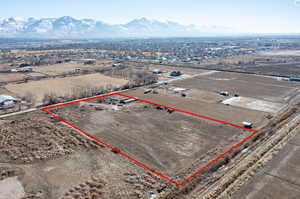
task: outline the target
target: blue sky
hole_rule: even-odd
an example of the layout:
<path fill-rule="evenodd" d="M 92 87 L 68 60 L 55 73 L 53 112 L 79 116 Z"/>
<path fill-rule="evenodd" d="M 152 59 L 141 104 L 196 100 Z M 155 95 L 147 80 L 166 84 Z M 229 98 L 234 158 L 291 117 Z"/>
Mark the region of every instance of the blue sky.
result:
<path fill-rule="evenodd" d="M 1 0 L 0 5 L 0 18 L 15 17 L 35 17 L 39 18 L 48 17 L 53 17 L 70 16 L 78 18 L 92 18 L 115 24 L 118 23 L 125 23 L 135 18 L 146 17 L 152 19 L 175 21 L 184 24 L 207 25 L 214 25 L 230 27 L 242 32 L 265 33 L 300 33 L 300 3 L 296 4 L 295 2 L 300 0 Z"/>

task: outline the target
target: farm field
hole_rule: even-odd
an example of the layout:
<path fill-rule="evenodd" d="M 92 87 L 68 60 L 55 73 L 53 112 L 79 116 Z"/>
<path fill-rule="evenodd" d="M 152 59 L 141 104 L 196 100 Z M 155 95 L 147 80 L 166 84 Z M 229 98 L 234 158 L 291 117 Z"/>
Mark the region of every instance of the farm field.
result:
<path fill-rule="evenodd" d="M 175 179 L 179 183 L 218 156 L 246 137 L 250 132 L 242 129 L 201 118 L 184 113 L 176 112 L 171 112 L 143 102 L 134 102 L 128 105 L 118 106 L 104 103 L 100 98 L 99 101 L 95 100 L 72 105 L 68 105 L 49 110 L 53 113 L 90 134 L 113 146 L 137 160 L 145 164 L 170 178 Z M 196 167 L 190 168 L 197 161 Z M 108 97 L 103 100 L 109 100 L 112 98 Z"/>
<path fill-rule="evenodd" d="M 298 132 L 300 128 L 300 84 L 297 79 L 300 75 L 300 39 L 278 39 L 274 36 L 255 38 L 150 38 L 106 39 L 100 40 L 78 39 L 50 40 L 20 39 L 0 39 L 0 97 L 0 199 L 215 199 L 272 199 L 300 199 L 300 172 L 299 167 L 300 137 Z M 66 31 L 73 30 L 78 21 L 73 21 Z M 93 26 L 98 29 L 107 26 L 97 22 Z M 129 23 L 123 31 L 129 31 L 134 23 Z M 80 29 L 92 23 L 85 20 Z M 57 22 L 55 29 L 62 24 Z"/>
<path fill-rule="evenodd" d="M 62 199 L 74 198 L 81 196 L 112 198 L 138 198 L 155 188 L 159 188 L 164 183 L 157 177 L 147 172 L 142 168 L 135 165 L 100 145 L 82 136 L 82 135 L 66 126 L 51 120 L 48 115 L 40 111 L 38 111 L 19 116 L 14 116 L 1 121 L 0 126 L 0 170 L 1 196 L 21 197 L 40 197 L 50 199 L 64 198 Z M 11 195 L 12 188 L 15 194 Z"/>
<path fill-rule="evenodd" d="M 75 71 L 75 69 L 86 70 L 94 70 L 103 68 L 105 65 L 105 64 L 113 62 L 110 60 L 97 60 L 96 64 L 94 65 L 86 65 L 78 63 L 71 63 L 57 64 L 46 66 L 31 67 L 36 72 L 42 73 L 48 75 L 57 75 Z"/>
<path fill-rule="evenodd" d="M 251 97 L 268 101 L 273 102 L 284 103 L 288 103 L 291 98 L 295 95 L 299 93 L 300 84 L 298 83 L 280 80 L 275 79 L 275 78 L 259 76 L 243 74 L 222 72 L 217 72 L 212 74 L 203 76 L 194 77 L 194 78 L 176 82 L 172 82 L 173 86 L 188 88 L 196 88 L 201 90 L 205 90 L 213 92 L 228 91 L 231 95 L 238 94 L 241 96 Z"/>
<path fill-rule="evenodd" d="M 58 96 L 67 96 L 72 95 L 72 92 L 77 89 L 84 89 L 99 88 L 109 86 L 120 86 L 124 85 L 129 81 L 122 79 L 118 78 L 114 78 L 100 74 L 89 74 L 85 75 L 70 77 L 60 78 L 44 79 L 37 81 L 31 81 L 27 83 L 15 84 L 9 84 L 5 86 L 7 90 L 18 95 L 25 95 L 26 93 L 30 93 L 34 95 L 37 104 L 42 103 L 43 97 L 47 94 L 54 93 Z"/>
<path fill-rule="evenodd" d="M 189 95 L 190 90 L 187 97 L 182 97 L 178 95 L 167 93 L 163 90 L 157 90 L 158 94 L 149 94 L 145 95 L 143 89 L 139 89 L 125 92 L 125 94 L 158 103 L 168 106 L 176 107 L 176 108 L 200 114 L 205 116 L 214 118 L 232 123 L 238 125 L 242 125 L 242 122 L 247 121 L 254 123 L 254 129 L 264 124 L 267 120 L 268 113 L 260 111 L 251 110 L 243 108 L 231 106 L 227 106 L 221 103 L 220 102 L 221 96 L 214 93 L 202 91 L 199 92 L 198 90 L 194 89 L 191 90 L 191 95 Z"/>
<path fill-rule="evenodd" d="M 283 75 L 289 77 L 298 77 L 300 74 L 300 62 L 296 62 L 294 63 L 284 63 L 274 64 L 258 65 L 242 67 L 244 71 L 256 73 L 260 74 L 279 75 L 277 76 Z"/>
<path fill-rule="evenodd" d="M 6 83 L 4 82 L 14 81 L 23 80 L 26 76 L 25 74 L 19 73 L 0 73 L 0 83 Z"/>
<path fill-rule="evenodd" d="M 250 73 L 261 75 L 283 76 L 287 78 L 292 77 L 298 77 L 300 74 L 299 65 L 300 67 L 300 56 L 299 49 L 290 50 L 284 49 L 286 50 L 278 50 L 264 51 L 253 54 L 226 57 L 218 58 L 198 63 L 193 63 L 192 66 L 195 67 L 204 67 L 208 69 L 221 70 L 225 70 Z M 185 63 L 177 63 L 180 65 L 185 65 Z"/>

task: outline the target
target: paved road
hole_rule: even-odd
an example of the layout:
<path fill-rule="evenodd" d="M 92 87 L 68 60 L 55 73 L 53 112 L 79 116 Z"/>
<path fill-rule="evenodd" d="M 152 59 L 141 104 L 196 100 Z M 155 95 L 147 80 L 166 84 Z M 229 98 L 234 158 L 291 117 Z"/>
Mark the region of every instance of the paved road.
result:
<path fill-rule="evenodd" d="M 38 110 L 38 108 L 34 108 L 36 107 L 25 110 L 17 112 L 15 112 L 3 115 L 0 115 L 0 119 L 12 116 L 26 113 L 31 112 Z"/>

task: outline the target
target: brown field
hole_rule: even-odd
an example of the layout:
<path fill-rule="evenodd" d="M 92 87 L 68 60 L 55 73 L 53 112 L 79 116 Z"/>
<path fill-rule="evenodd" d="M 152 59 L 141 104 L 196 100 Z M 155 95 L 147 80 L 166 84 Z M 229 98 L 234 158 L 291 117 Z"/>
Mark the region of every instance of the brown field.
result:
<path fill-rule="evenodd" d="M 0 168 L 1 196 L 5 196 L 6 191 L 9 192 L 13 187 L 14 193 L 18 193 L 19 197 L 54 199 L 60 198 L 69 199 L 77 199 L 80 195 L 87 199 L 102 198 L 126 198 L 131 199 L 140 197 L 149 191 L 160 186 L 162 183 L 155 175 L 147 174 L 145 170 L 120 157 L 116 154 L 89 140 L 79 134 L 66 126 L 50 120 L 49 115 L 41 112 L 27 113 L 29 114 L 11 117 L 5 120 L 1 120 L 0 127 Z"/>
<path fill-rule="evenodd" d="M 75 72 L 73 71 L 77 68 L 83 70 L 89 70 L 89 71 L 93 70 L 100 69 L 105 66 L 105 64 L 109 63 L 112 61 L 110 60 L 97 60 L 97 63 L 94 65 L 87 65 L 76 63 L 54 64 L 56 65 L 44 66 L 32 67 L 34 71 L 48 75 L 57 75 L 66 73 L 71 72 Z"/>
<path fill-rule="evenodd" d="M 299 77 L 300 75 L 300 62 L 296 62 L 298 63 L 282 63 L 276 64 L 260 65 L 248 66 L 242 69 L 245 71 L 250 72 L 261 74 L 279 75 L 277 76 L 283 75 L 289 77 Z"/>
<path fill-rule="evenodd" d="M 145 95 L 142 89 L 136 89 L 125 93 L 131 96 L 136 97 L 154 102 L 184 110 L 188 111 L 209 117 L 239 125 L 242 125 L 242 121 L 251 121 L 254 125 L 254 129 L 260 126 L 266 122 L 266 117 L 268 114 L 264 112 L 251 110 L 237 107 L 229 106 L 222 104 L 218 101 L 221 97 L 212 93 L 200 91 L 199 94 L 196 90 L 192 90 L 191 96 L 188 91 L 188 97 L 185 98 L 178 95 L 169 94 L 158 90 L 158 94 L 149 94 Z"/>
<path fill-rule="evenodd" d="M 0 94 L 3 95 L 12 95 L 14 94 L 10 92 L 6 89 L 2 87 L 0 87 Z"/>
<path fill-rule="evenodd" d="M 300 77 L 300 50 L 271 50 L 273 51 L 258 52 L 260 53 L 249 55 L 244 55 L 218 59 L 214 60 L 215 63 L 211 63 L 211 65 L 207 65 L 207 67 L 215 69 L 215 68 L 222 69 L 226 69 L 230 70 L 248 72 L 256 74 L 273 75 L 277 76 L 294 77 Z"/>
<path fill-rule="evenodd" d="M 286 103 L 295 95 L 299 92 L 300 84 L 298 83 L 286 81 L 281 81 L 274 78 L 259 76 L 242 74 L 234 73 L 219 72 L 204 76 L 200 76 L 190 79 L 174 82 L 171 85 L 186 88 L 193 88 L 210 91 L 212 92 L 229 91 L 232 96 L 237 93 L 242 96 L 255 98 L 273 102 Z"/>
<path fill-rule="evenodd" d="M 233 56 L 216 58 L 202 61 L 198 62 L 189 63 L 188 65 L 192 65 L 194 67 L 204 67 L 208 69 L 214 69 L 227 70 L 241 72 L 247 72 L 257 74 L 269 75 L 291 77 L 300 77 L 300 50 L 273 50 L 269 51 L 259 52 L 254 54 Z M 187 63 L 178 62 L 179 63 L 173 63 L 183 66 Z"/>
<path fill-rule="evenodd" d="M 219 167 L 214 164 L 202 173 L 196 176 L 182 187 L 178 187 L 148 170 L 122 156 L 119 152 L 108 148 L 84 136 L 73 128 L 40 110 L 7 116 L 0 119 L 0 198 L 4 196 L 8 199 L 94 199 L 98 198 L 113 199 L 155 199 L 150 194 L 159 190 L 181 191 L 184 196 L 169 197 L 174 199 L 198 198 L 197 194 L 204 188 L 221 179 L 224 173 L 229 173 L 234 166 L 239 164 L 248 153 L 258 157 L 255 148 L 256 141 L 265 137 L 256 137 L 231 151 L 233 155 L 225 156 L 217 161 Z M 32 94 L 36 100 L 34 105 L 42 104 L 45 95 L 53 93 L 58 97 L 74 98 L 74 92 L 89 89 L 103 90 L 108 88 L 119 87 L 128 83 L 127 77 L 131 77 L 135 72 L 159 69 L 164 72 L 159 77 L 158 83 L 124 91 L 124 94 L 237 125 L 242 126 L 245 121 L 253 123 L 253 129 L 265 132 L 267 137 L 277 132 L 277 124 L 283 124 L 279 128 L 292 127 L 283 123 L 278 113 L 300 99 L 300 83 L 287 81 L 282 78 L 207 70 L 149 64 L 142 65 L 124 61 L 124 68 L 103 74 L 97 73 L 60 78 L 48 77 L 72 72 L 77 68 L 92 71 L 104 67 L 113 60 L 97 60 L 96 65 L 85 65 L 77 63 L 71 63 L 34 67 L 34 72 L 48 75 L 44 79 L 17 84 L 11 83 L 2 86 L 1 82 L 24 79 L 28 74 L 15 73 L 11 74 L 0 74 L 0 95 L 5 94 L 17 97 Z M 246 130 L 177 111 L 173 111 L 143 102 L 137 101 L 122 105 L 118 100 L 126 98 L 117 95 L 58 107 L 49 110 L 54 114 L 133 158 L 179 183 L 242 140 L 252 132 Z M 269 162 L 232 196 L 233 199 L 280 198 L 300 198 L 300 172 L 299 168 L 300 134 L 298 134 Z M 274 56 L 299 56 L 299 51 L 274 52 L 264 54 L 239 56 L 210 60 L 199 64 L 199 66 L 214 64 L 223 67 L 217 62 L 224 61 L 227 67 L 239 67 L 238 62 L 242 60 L 250 63 L 253 59 Z M 248 71 L 282 72 L 296 74 L 300 71 L 297 63 L 255 65 L 248 68 L 243 66 Z M 65 53 L 79 51 L 122 53 L 115 51 L 77 49 L 79 50 L 13 51 L 20 56 Z M 171 71 L 180 71 L 185 75 L 177 78 L 169 77 Z M 228 91 L 230 96 L 221 96 L 220 91 Z M 152 92 L 145 94 L 145 90 L 150 88 Z M 176 88 L 187 88 L 176 92 Z M 160 54 L 145 52 L 143 54 Z M 233 95 L 240 94 L 239 98 Z"/>
<path fill-rule="evenodd" d="M 32 93 L 35 97 L 38 104 L 42 102 L 44 95 L 50 93 L 54 93 L 59 96 L 67 96 L 72 93 L 74 89 L 78 89 L 83 88 L 81 89 L 92 88 L 97 88 L 109 86 L 113 86 L 115 87 L 123 85 L 127 83 L 127 80 L 119 79 L 106 76 L 99 74 L 87 74 L 89 75 L 84 75 L 71 77 L 59 78 L 47 79 L 43 79 L 39 81 L 31 81 L 27 83 L 17 84 L 9 84 L 4 87 L 11 92 L 21 96 L 27 93 Z"/>
<path fill-rule="evenodd" d="M 177 181 L 181 182 L 192 173 L 185 173 L 185 171 L 190 169 L 191 165 L 197 162 L 191 171 L 195 172 L 211 160 L 227 150 L 234 144 L 238 142 L 250 133 L 241 129 L 178 112 L 169 113 L 165 110 L 158 110 L 154 106 L 141 102 L 135 102 L 129 105 L 119 106 L 119 110 L 112 110 L 113 105 L 103 105 L 105 108 L 101 110 L 95 107 L 103 106 L 95 102 L 85 103 L 61 107 L 57 111 L 53 110 L 56 114 L 82 129 L 128 154 L 134 158 L 165 174 L 170 177 L 174 178 L 178 177 Z"/>
<path fill-rule="evenodd" d="M 0 83 L 6 83 L 4 82 L 14 81 L 23 80 L 26 76 L 25 74 L 19 73 L 0 73 Z"/>
<path fill-rule="evenodd" d="M 0 70 L 5 69 L 9 69 L 10 68 L 10 64 L 5 63 L 3 64 L 4 63 L 0 64 Z"/>
<path fill-rule="evenodd" d="M 243 185 L 241 189 L 234 193 L 232 198 L 235 199 L 245 198 L 252 199 L 260 198 L 273 199 L 279 199 L 286 198 L 295 199 L 300 197 L 300 172 L 299 168 L 300 158 L 299 154 L 300 152 L 300 135 L 299 133 L 293 138 L 292 138 L 286 146 L 252 179 L 250 181 Z"/>

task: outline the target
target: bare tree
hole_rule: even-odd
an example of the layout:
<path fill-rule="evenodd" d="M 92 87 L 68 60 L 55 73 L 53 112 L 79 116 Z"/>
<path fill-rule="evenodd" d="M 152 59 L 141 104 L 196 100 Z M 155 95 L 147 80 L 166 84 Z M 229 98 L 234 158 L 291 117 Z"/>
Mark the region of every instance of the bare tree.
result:
<path fill-rule="evenodd" d="M 138 86 L 146 85 L 149 84 L 157 82 L 157 76 L 156 76 L 153 74 L 149 72 L 143 71 L 139 71 L 134 74 L 133 82 Z"/>
<path fill-rule="evenodd" d="M 34 95 L 30 92 L 26 92 L 21 98 L 22 100 L 28 102 L 26 103 L 35 104 L 36 103 L 36 99 Z"/>
<path fill-rule="evenodd" d="M 60 101 L 58 97 L 55 93 L 51 92 L 46 94 L 45 94 L 43 98 L 43 104 L 48 105 L 59 103 L 59 101 Z"/>

